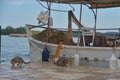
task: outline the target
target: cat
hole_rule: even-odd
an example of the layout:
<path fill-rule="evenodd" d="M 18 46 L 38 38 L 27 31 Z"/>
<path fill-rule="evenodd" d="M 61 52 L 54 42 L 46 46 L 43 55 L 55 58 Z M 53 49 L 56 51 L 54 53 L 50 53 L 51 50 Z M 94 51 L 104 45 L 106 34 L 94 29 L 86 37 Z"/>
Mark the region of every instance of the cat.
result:
<path fill-rule="evenodd" d="M 16 58 L 12 58 L 11 61 L 12 66 L 15 66 L 17 63 L 17 66 L 22 66 L 24 64 L 30 63 L 28 62 L 24 62 L 24 60 L 20 57 L 14 57 Z"/>
<path fill-rule="evenodd" d="M 57 62 L 56 64 L 59 66 L 64 66 L 71 65 L 72 61 L 71 58 L 64 57 L 60 57 Z"/>

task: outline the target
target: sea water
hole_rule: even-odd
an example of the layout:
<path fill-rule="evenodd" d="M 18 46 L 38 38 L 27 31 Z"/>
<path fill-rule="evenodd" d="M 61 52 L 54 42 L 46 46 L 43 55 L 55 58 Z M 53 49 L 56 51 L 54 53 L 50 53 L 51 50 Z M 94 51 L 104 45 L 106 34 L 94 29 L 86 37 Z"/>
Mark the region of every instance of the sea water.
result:
<path fill-rule="evenodd" d="M 29 46 L 28 39 L 25 37 L 11 37 L 7 35 L 5 36 L 2 35 L 1 38 L 1 52 L 0 61 L 3 62 L 8 62 L 13 58 L 17 56 L 19 56 L 23 58 L 25 60 L 29 61 L 30 60 L 29 55 L 30 55 L 29 52 Z M 77 42 L 77 38 L 74 38 L 74 41 Z"/>
<path fill-rule="evenodd" d="M 5 36 L 1 36 L 1 57 L 0 55 L 1 59 L 1 62 L 8 62 L 13 58 L 17 56 L 19 56 L 23 58 L 24 60 L 28 61 L 29 59 L 29 48 L 28 39 L 25 37 L 13 37 Z"/>

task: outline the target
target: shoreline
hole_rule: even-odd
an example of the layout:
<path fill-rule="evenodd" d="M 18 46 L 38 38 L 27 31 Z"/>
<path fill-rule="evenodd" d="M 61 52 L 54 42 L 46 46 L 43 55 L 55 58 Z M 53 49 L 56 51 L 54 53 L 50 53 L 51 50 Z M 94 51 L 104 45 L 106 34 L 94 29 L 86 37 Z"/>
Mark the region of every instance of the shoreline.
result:
<path fill-rule="evenodd" d="M 27 34 L 10 34 L 7 36 L 14 37 L 27 37 Z"/>

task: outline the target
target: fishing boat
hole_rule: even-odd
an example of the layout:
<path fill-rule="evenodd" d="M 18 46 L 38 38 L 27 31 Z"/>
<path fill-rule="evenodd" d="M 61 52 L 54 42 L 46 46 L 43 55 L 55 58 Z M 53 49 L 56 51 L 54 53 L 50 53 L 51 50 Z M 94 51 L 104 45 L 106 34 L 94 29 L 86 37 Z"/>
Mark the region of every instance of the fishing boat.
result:
<path fill-rule="evenodd" d="M 48 9 L 48 15 L 44 14 L 42 14 L 43 12 L 41 14 L 38 18 L 40 23 L 39 25 L 34 25 L 26 24 L 26 28 L 27 34 L 29 40 L 30 48 L 30 57 L 31 61 L 42 61 L 43 55 L 44 54 L 42 54 L 45 47 L 46 47 L 49 53 L 49 55 L 54 55 L 56 50 L 58 46 L 58 44 L 50 43 L 49 44 L 48 39 L 49 33 L 46 33 L 47 36 L 46 41 L 40 41 L 33 38 L 32 29 L 35 28 L 43 28 L 47 29 L 47 32 L 50 28 L 51 23 L 51 16 L 50 18 L 51 10 L 58 11 L 63 11 L 64 13 L 64 10 L 61 10 L 51 9 L 51 3 L 60 4 L 67 4 L 72 7 L 71 4 L 79 4 L 81 6 L 80 9 L 80 20 L 77 20 L 77 19 L 72 10 L 67 11 L 68 13 L 68 28 L 62 30 L 66 30 L 68 38 L 68 41 L 71 41 L 73 38 L 72 32 L 73 32 L 72 26 L 72 22 L 74 22 L 78 28 L 76 31 L 78 32 L 77 40 L 77 44 L 73 45 L 67 45 L 63 43 L 63 47 L 60 51 L 60 55 L 59 56 L 65 55 L 74 59 L 77 54 L 79 59 L 86 57 L 92 60 L 92 59 L 99 58 L 99 60 L 103 60 L 106 61 L 110 59 L 113 53 L 117 58 L 120 57 L 120 46 L 118 46 L 116 45 L 120 42 L 119 39 L 115 40 L 114 41 L 114 46 L 98 46 L 92 45 L 95 43 L 96 31 L 97 30 L 117 30 L 119 31 L 118 33 L 120 34 L 120 28 L 108 28 L 100 29 L 96 28 L 97 13 L 97 9 L 103 8 L 120 7 L 120 0 L 36 0 L 40 5 L 44 7 Z M 90 8 L 94 15 L 95 20 L 95 24 L 93 28 L 89 28 L 85 27 L 81 24 L 82 6 L 82 4 Z M 88 44 L 90 45 L 86 45 L 87 42 L 86 41 L 85 36 L 92 36 L 92 41 Z M 48 7 L 46 7 L 43 5 L 42 4 L 42 2 L 46 2 Z M 60 28 L 51 28 L 54 30 L 60 30 L 62 29 Z M 39 19 L 39 17 L 42 17 L 42 19 Z M 47 27 L 43 27 L 46 25 L 47 25 Z M 118 38 L 120 36 L 119 34 Z M 82 44 L 81 42 L 82 39 Z M 45 11 L 44 13 L 46 13 Z M 80 45 L 81 44 L 83 45 Z"/>

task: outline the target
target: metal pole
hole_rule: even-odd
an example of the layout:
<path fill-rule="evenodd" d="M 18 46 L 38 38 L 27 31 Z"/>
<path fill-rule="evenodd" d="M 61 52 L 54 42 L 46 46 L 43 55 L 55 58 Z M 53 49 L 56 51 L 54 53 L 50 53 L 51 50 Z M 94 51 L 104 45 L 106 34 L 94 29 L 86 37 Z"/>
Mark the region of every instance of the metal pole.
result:
<path fill-rule="evenodd" d="M 48 38 L 50 34 L 50 29 L 49 31 L 50 27 L 50 19 L 51 11 L 50 13 L 51 3 L 48 2 L 47 4 L 48 6 L 48 16 L 49 14 L 48 22 L 48 26 L 46 36 L 46 42 L 48 42 Z"/>
<path fill-rule="evenodd" d="M 0 64 L 1 62 L 1 25 L 0 27 Z"/>
<path fill-rule="evenodd" d="M 93 42 L 93 46 L 94 44 L 96 34 L 96 30 L 97 20 L 97 7 L 96 9 L 96 13 L 94 14 L 95 18 L 94 32 Z M 96 6 L 97 6 L 97 5 L 96 4 Z"/>
<path fill-rule="evenodd" d="M 96 9 L 95 20 L 95 36 L 96 34 L 96 30 L 97 18 L 97 7 Z"/>
<path fill-rule="evenodd" d="M 120 27 L 118 30 L 118 40 L 120 40 Z M 119 60 L 120 58 L 120 52 L 119 54 Z M 119 42 L 119 44 L 120 44 L 120 43 Z"/>
<path fill-rule="evenodd" d="M 80 9 L 80 16 L 79 21 L 81 25 L 82 12 L 82 4 L 81 2 Z M 80 33 L 80 27 L 78 30 L 78 44 L 77 44 L 79 47 L 80 39 L 81 39 L 80 36 L 81 38 Z"/>

